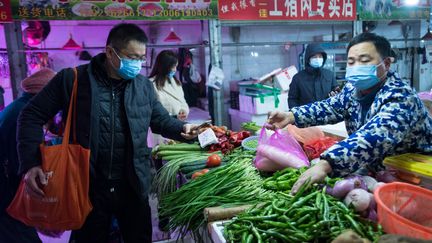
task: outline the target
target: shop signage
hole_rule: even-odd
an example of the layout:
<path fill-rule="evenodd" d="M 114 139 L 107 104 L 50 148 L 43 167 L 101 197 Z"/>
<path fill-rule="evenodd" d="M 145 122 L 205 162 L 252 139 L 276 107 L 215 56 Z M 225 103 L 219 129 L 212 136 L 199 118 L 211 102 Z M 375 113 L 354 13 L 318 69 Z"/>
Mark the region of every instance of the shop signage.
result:
<path fill-rule="evenodd" d="M 222 20 L 326 20 L 339 21 L 356 20 L 356 0 L 219 0 L 219 18 Z"/>
<path fill-rule="evenodd" d="M 12 17 L 11 10 L 10 1 L 8 0 L 0 0 L 0 22 L 10 22 L 12 21 Z"/>
<path fill-rule="evenodd" d="M 159 20 L 182 19 L 204 19 L 217 18 L 217 0 L 77 0 L 51 0 L 43 1 L 21 0 L 12 0 L 12 10 L 14 19 L 31 19 L 58 20 L 69 19 L 78 20 L 82 19 L 99 20 L 108 19 Z"/>
<path fill-rule="evenodd" d="M 408 3 L 411 1 L 397 0 L 388 1 L 386 0 L 360 0 L 358 4 L 359 19 L 364 20 L 396 19 L 425 19 L 429 18 L 430 6 L 430 0 L 422 0 L 418 1 L 415 5 Z"/>

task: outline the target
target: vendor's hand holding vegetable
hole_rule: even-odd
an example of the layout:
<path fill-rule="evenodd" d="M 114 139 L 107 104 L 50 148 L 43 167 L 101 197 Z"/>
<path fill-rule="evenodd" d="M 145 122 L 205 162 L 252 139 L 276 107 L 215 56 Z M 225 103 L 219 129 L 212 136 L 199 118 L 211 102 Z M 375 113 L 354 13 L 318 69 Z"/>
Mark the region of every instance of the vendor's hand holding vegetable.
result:
<path fill-rule="evenodd" d="M 274 130 L 283 128 L 290 124 L 294 124 L 295 120 L 295 118 L 292 112 L 272 111 L 274 112 L 269 112 L 267 121 L 268 125 L 266 125 L 266 128 Z"/>
<path fill-rule="evenodd" d="M 325 160 L 320 160 L 318 163 L 307 170 L 302 174 L 292 188 L 291 192 L 294 194 L 298 191 L 301 186 L 307 182 L 312 184 L 315 183 L 324 181 L 328 173 L 329 174 L 332 170 L 332 169 L 329 163 Z"/>

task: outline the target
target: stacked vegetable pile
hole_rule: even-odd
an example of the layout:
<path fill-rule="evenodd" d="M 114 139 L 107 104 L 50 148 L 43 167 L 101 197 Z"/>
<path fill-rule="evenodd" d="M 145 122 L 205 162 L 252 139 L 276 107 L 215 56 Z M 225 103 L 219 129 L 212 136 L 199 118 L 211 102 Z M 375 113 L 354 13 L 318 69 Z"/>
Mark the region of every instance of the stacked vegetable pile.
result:
<path fill-rule="evenodd" d="M 218 140 L 218 143 L 210 145 L 208 149 L 209 149 L 210 152 L 220 151 L 224 154 L 226 154 L 238 147 L 241 146 L 242 140 L 250 136 L 252 134 L 248 131 L 243 131 L 237 132 L 231 131 L 226 129 L 226 127 L 211 126 L 210 128 L 212 129 L 216 136 Z"/>
<path fill-rule="evenodd" d="M 261 203 L 256 205 L 244 213 L 239 215 L 226 225 L 224 229 L 224 235 L 228 242 L 308 242 L 312 241 L 325 242 L 335 238 L 347 229 L 352 229 L 361 236 L 373 240 L 378 239 L 382 232 L 379 226 L 376 230 L 373 223 L 363 220 L 352 210 L 347 207 L 341 202 L 326 193 L 324 188 L 318 191 L 315 186 L 308 190 L 307 186 L 303 186 L 295 196 L 289 194 L 278 192 L 272 200 L 265 200 Z"/>
<path fill-rule="evenodd" d="M 340 180 L 335 183 L 333 187 L 327 187 L 326 189 L 327 193 L 339 199 L 343 199 L 345 205 L 349 207 L 352 206 L 354 210 L 370 220 L 377 221 L 377 212 L 376 214 L 377 207 L 376 203 L 374 199 L 373 191 L 377 188 L 386 183 L 379 183 L 373 178 L 369 176 L 350 176 L 350 177 Z"/>
<path fill-rule="evenodd" d="M 180 172 L 188 179 L 194 179 L 205 174 L 209 172 L 211 168 L 217 167 L 223 164 L 222 161 L 221 157 L 217 154 L 211 154 L 206 160 L 187 162 L 189 163 L 184 163 L 180 165 Z"/>
<path fill-rule="evenodd" d="M 196 233 L 200 226 L 205 224 L 203 210 L 208 207 L 228 205 L 243 205 L 256 203 L 273 194 L 262 188 L 263 181 L 256 170 L 252 165 L 252 160 L 254 156 L 253 152 L 237 149 L 225 158 L 227 164 L 214 169 L 202 176 L 190 181 L 174 192 L 168 194 L 161 198 L 160 203 L 160 217 L 171 218 L 166 230 L 173 230 L 178 229 L 181 235 L 185 235 L 189 229 Z"/>
<path fill-rule="evenodd" d="M 189 165 L 194 165 L 208 160 L 209 156 L 213 156 L 213 155 L 204 150 L 197 144 L 192 144 L 178 143 L 180 144 L 161 145 L 157 146 L 153 151 L 153 156 L 160 158 L 168 162 L 159 170 L 154 180 L 153 185 L 153 191 L 160 197 L 161 197 L 169 193 L 174 192 L 177 188 L 177 176 L 179 171 L 182 166 Z M 218 157 L 222 155 L 215 153 Z"/>

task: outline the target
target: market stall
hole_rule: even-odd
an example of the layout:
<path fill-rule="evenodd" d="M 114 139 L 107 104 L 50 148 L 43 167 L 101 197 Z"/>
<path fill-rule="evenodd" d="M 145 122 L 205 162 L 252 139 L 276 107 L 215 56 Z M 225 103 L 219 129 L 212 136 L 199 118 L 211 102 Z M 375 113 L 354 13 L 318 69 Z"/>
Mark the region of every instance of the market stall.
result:
<path fill-rule="evenodd" d="M 338 136 L 326 136 L 317 128 L 300 129 L 296 128 L 276 132 L 279 142 L 290 144 L 285 151 L 279 151 L 280 143 L 266 141 L 266 135 L 256 123 L 250 122 L 243 125 L 248 132 L 236 132 L 213 126 L 208 130 L 212 130 L 218 139 L 214 146 L 205 146 L 180 144 L 166 145 L 154 150 L 154 155 L 159 156 L 168 162 L 161 170 L 154 185 L 160 199 L 160 215 L 171 219 L 165 230 L 178 232 L 180 238 L 192 235 L 196 242 L 207 242 L 209 237 L 215 242 L 328 242 L 337 238 L 354 237 L 376 242 L 385 234 L 399 234 L 411 237 L 428 239 L 432 237 L 429 216 L 420 217 L 420 205 L 430 202 L 432 194 L 429 173 L 432 157 L 418 154 L 408 154 L 401 156 L 390 157 L 383 162 L 389 170 L 372 176 L 351 175 L 344 178 L 328 178 L 322 183 L 304 186 L 294 195 L 290 195 L 290 190 L 298 178 L 320 153 L 338 141 Z M 203 228 L 208 230 L 205 235 L 201 232 Z M 247 136 L 259 132 L 260 136 Z M 405 183 L 414 183 L 421 186 L 413 186 Z"/>
<path fill-rule="evenodd" d="M 12 101 L 18 90 L 20 78 L 43 67 L 50 67 L 56 70 L 88 62 L 89 58 L 103 50 L 106 34 L 89 37 L 89 33 L 108 33 L 112 26 L 125 20 L 137 24 L 149 34 L 147 62 L 141 73 L 148 76 L 156 54 L 163 49 L 188 49 L 195 59 L 194 63 L 203 78 L 199 91 L 205 90 L 205 79 L 216 74 L 208 75 L 208 66 L 217 67 L 225 77 L 217 76 L 224 82 L 214 91 L 213 109 L 216 113 L 213 123 L 222 126 L 203 126 L 200 144 L 163 144 L 153 149 L 153 158 L 162 159 L 164 164 L 154 180 L 153 191 L 159 200 L 159 217 L 169 220 L 163 229 L 174 238 L 191 237 L 198 242 L 298 242 L 331 241 L 350 230 L 355 237 L 376 241 L 384 234 L 392 233 L 427 239 L 431 239 L 430 217 L 417 217 L 419 208 L 426 208 L 431 199 L 430 191 L 401 184 L 386 183 L 396 181 L 408 182 L 430 189 L 430 156 L 413 154 L 387 159 L 384 163 L 390 170 L 372 177 L 351 175 L 345 178 L 327 178 L 325 182 L 302 187 L 297 194 L 291 196 L 291 188 L 305 168 L 313 165 L 321 153 L 338 141 L 348 136 L 344 123 L 301 130 L 292 126 L 288 127 L 289 135 L 284 135 L 282 148 L 267 144 L 262 137 L 272 137 L 271 131 L 261 130 L 268 117 L 267 112 L 277 110 L 288 111 L 288 89 L 293 76 L 303 68 L 305 44 L 321 43 L 329 55 L 325 67 L 333 72 L 338 84 L 344 86 L 347 42 L 355 35 L 363 31 L 383 32 L 389 35 L 395 51 L 395 67 L 404 79 L 414 80 L 412 85 L 421 91 L 429 91 L 432 87 L 429 81 L 431 50 L 427 40 L 420 43 L 420 37 L 427 26 L 421 20 L 430 15 L 421 4 L 414 10 L 403 5 L 382 7 L 379 13 L 376 7 L 354 1 L 323 1 L 300 7 L 305 1 L 269 1 L 259 4 L 254 1 L 182 1 L 76 2 L 62 1 L 41 6 L 21 1 L 12 1 L 12 17 L 23 21 L 0 28 L 6 32 L 9 40 L 24 40 L 24 47 L 0 41 L 0 84 L 7 89 L 7 102 Z M 194 107 L 188 122 L 200 123 L 208 119 L 208 112 Z M 22 36 L 5 31 L 16 27 L 22 31 Z M 430 94 L 425 92 L 422 100 L 431 101 Z M 394 19 L 402 19 L 399 25 L 391 22 L 392 13 Z M 27 60 L 27 65 L 17 65 L 23 60 Z M 49 21 L 49 34 L 37 36 L 46 32 Z M 1 21 L 4 13 L 0 4 Z M 426 60 L 420 63 L 419 54 Z M 206 109 L 210 105 L 202 101 Z M 410 203 L 416 206 L 405 207 Z"/>

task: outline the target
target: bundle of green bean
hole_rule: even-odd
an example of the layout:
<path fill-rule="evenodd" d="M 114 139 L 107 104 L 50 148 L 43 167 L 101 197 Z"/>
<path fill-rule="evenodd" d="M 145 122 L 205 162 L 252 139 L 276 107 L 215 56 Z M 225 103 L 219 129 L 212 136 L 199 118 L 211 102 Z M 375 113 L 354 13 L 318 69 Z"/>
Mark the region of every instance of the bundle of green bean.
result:
<path fill-rule="evenodd" d="M 160 217 L 167 217 L 171 219 L 167 229 L 171 230 L 178 229 L 183 236 L 189 230 L 196 233 L 200 226 L 205 224 L 203 210 L 208 207 L 220 206 L 253 204 L 260 201 L 264 198 L 269 198 L 272 194 L 262 188 L 262 180 L 258 173 L 252 164 L 253 155 L 248 152 L 243 153 L 237 149 L 233 154 L 229 155 L 229 163 L 214 169 L 202 176 L 185 184 L 178 190 L 163 197 L 160 202 Z"/>
<path fill-rule="evenodd" d="M 177 176 L 179 169 L 182 164 L 194 162 L 199 162 L 208 158 L 211 154 L 205 151 L 197 144 L 185 144 L 181 144 L 165 145 L 161 145 L 155 148 L 153 152 L 156 156 L 168 162 L 159 170 L 153 181 L 152 190 L 154 192 L 158 195 L 159 198 L 169 193 L 174 192 L 177 188 Z"/>
<path fill-rule="evenodd" d="M 227 224 L 224 229 L 224 235 L 228 242 L 309 242 L 313 241 L 323 242 L 330 241 L 347 229 L 351 229 L 361 236 L 368 239 L 376 241 L 382 233 L 380 226 L 376 228 L 372 222 L 361 220 L 359 216 L 355 214 L 353 210 L 349 209 L 341 202 L 325 193 L 324 189 L 309 193 L 305 193 L 306 187 L 304 187 L 294 196 L 280 192 L 271 200 L 268 200 L 263 203 L 259 204 L 240 215 Z"/>

